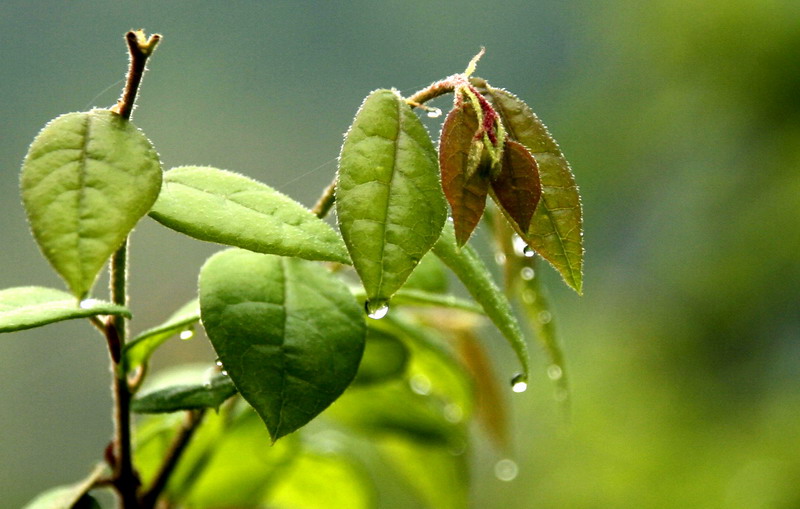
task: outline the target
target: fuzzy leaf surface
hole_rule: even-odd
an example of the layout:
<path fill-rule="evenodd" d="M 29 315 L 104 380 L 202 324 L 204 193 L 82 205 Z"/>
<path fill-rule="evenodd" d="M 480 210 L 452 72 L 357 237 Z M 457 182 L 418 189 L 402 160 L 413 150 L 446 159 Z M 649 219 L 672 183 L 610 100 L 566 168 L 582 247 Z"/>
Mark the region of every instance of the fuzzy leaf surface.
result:
<path fill-rule="evenodd" d="M 447 214 L 445 201 L 439 180 L 436 152 L 425 128 L 409 106 L 392 90 L 376 90 L 367 97 L 358 112 L 348 132 L 341 151 L 336 190 L 336 205 L 339 226 L 353 262 L 371 302 L 385 302 L 402 286 L 422 257 L 438 239 Z"/>
<path fill-rule="evenodd" d="M 433 252 L 452 270 L 473 297 L 483 308 L 485 312 L 513 348 L 522 367 L 522 373 L 527 380 L 529 376 L 529 356 L 526 341 L 511 306 L 507 298 L 495 283 L 490 272 L 478 255 L 470 246 L 465 246 L 459 249 L 456 243 L 455 235 L 451 226 L 446 226 L 443 231 L 442 237 L 433 248 Z"/>
<path fill-rule="evenodd" d="M 320 265 L 301 260 L 232 249 L 214 255 L 205 264 L 200 273 L 200 301 L 202 322 L 223 366 L 241 394 L 258 412 L 275 440 L 303 426 L 339 397 L 355 376 L 363 352 L 366 329 L 364 312 L 344 284 Z"/>
<path fill-rule="evenodd" d="M 162 180 L 161 165 L 157 154 L 147 138 L 132 123 L 107 110 L 93 110 L 88 112 L 65 114 L 49 122 L 33 141 L 23 163 L 21 175 L 21 193 L 31 230 L 44 255 L 67 284 L 74 295 L 81 298 L 88 294 L 99 272 L 113 252 L 117 250 L 142 216 L 146 214 L 158 196 Z"/>
<path fill-rule="evenodd" d="M 569 164 L 545 126 L 526 103 L 506 90 L 489 87 L 484 80 L 473 79 L 473 82 L 492 104 L 500 115 L 509 136 L 529 149 L 538 165 L 542 191 L 541 200 L 534 214 L 529 228 L 522 238 L 560 273 L 566 283 L 578 293 L 582 293 L 582 270 L 584 253 L 582 231 L 582 211 L 579 193 Z"/>
<path fill-rule="evenodd" d="M 536 162 L 528 150 L 522 145 L 512 140 L 508 140 L 505 144 L 501 169 L 500 173 L 492 182 L 494 197 L 498 204 L 517 225 L 522 232 L 528 231 L 533 214 L 540 200 L 541 192 L 541 186 Z"/>
<path fill-rule="evenodd" d="M 485 207 L 486 198 L 490 185 L 488 169 L 480 166 L 470 175 L 468 171 L 470 150 L 478 127 L 478 120 L 473 108 L 466 103 L 451 110 L 442 126 L 439 148 L 439 159 L 443 189 L 450 206 L 454 222 L 456 238 L 459 245 L 464 245 L 471 235 L 480 220 Z"/>
<path fill-rule="evenodd" d="M 127 308 L 107 302 L 90 299 L 80 302 L 71 294 L 63 291 L 44 287 L 28 286 L 0 290 L 0 332 L 12 332 L 41 326 L 60 321 L 102 315 L 119 315 L 131 318 L 131 313 Z"/>
<path fill-rule="evenodd" d="M 155 220 L 170 228 L 200 240 L 238 247 L 261 253 L 298 257 L 311 260 L 320 260 L 350 263 L 343 241 L 331 227 L 299 203 L 266 185 L 236 173 L 211 167 L 187 166 L 172 169 L 165 173 L 163 189 L 150 214 Z"/>

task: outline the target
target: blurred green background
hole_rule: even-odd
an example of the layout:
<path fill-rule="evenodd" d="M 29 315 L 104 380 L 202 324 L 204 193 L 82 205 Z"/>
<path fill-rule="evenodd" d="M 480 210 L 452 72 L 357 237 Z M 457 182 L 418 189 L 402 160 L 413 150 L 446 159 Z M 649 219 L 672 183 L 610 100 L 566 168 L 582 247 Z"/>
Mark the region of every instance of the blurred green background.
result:
<path fill-rule="evenodd" d="M 113 104 L 122 85 L 126 57 L 122 34 L 137 27 L 165 35 L 143 85 L 134 119 L 158 148 L 166 168 L 182 164 L 207 164 L 247 173 L 310 206 L 332 176 L 342 136 L 363 97 L 374 88 L 395 87 L 405 94 L 463 68 L 482 44 L 488 49 L 476 73 L 524 98 L 549 126 L 571 162 L 583 196 L 587 253 L 584 298 L 575 296 L 547 273 L 572 382 L 572 413 L 566 420 L 553 399 L 544 355 L 533 347 L 534 364 L 542 367 L 528 392 L 510 396 L 518 477 L 509 483 L 495 479 L 492 466 L 501 456 L 490 451 L 474 466 L 473 508 L 800 508 L 800 47 L 800 2 L 773 0 L 642 1 L 534 0 L 479 2 L 138 1 L 134 2 L 4 0 L 0 6 L 0 204 L 0 287 L 34 284 L 62 287 L 30 238 L 17 192 L 19 164 L 38 129 L 57 114 Z M 64 323 L 0 338 L 0 507 L 18 507 L 43 488 L 80 479 L 100 456 L 111 432 L 107 362 L 103 341 L 85 323 Z M 158 323 L 193 294 L 197 269 L 216 247 L 180 238 L 145 218 L 132 239 L 132 303 L 137 331 Z M 203 347 L 180 344 L 165 351 L 175 361 L 211 358 Z M 498 375 L 506 379 L 516 366 L 503 345 L 498 343 Z"/>

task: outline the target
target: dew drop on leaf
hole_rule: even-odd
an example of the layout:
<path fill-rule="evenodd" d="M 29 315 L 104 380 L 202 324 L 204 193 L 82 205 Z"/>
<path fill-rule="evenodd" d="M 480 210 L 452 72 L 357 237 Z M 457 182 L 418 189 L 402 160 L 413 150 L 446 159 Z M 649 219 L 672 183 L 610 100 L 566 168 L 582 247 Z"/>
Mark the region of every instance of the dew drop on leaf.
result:
<path fill-rule="evenodd" d="M 365 304 L 365 310 L 369 318 L 376 319 L 382 319 L 388 314 L 389 308 L 388 304 L 384 301 L 377 301 L 373 302 L 367 301 Z"/>
<path fill-rule="evenodd" d="M 559 380 L 563 376 L 563 372 L 560 366 L 555 364 L 551 364 L 547 369 L 547 373 L 548 377 L 552 380 Z"/>
<path fill-rule="evenodd" d="M 506 255 L 502 253 L 499 253 L 495 254 L 495 262 L 499 265 L 504 265 L 506 262 Z"/>
<path fill-rule="evenodd" d="M 529 247 L 526 242 L 519 236 L 515 234 L 512 239 L 512 243 L 515 253 L 519 256 L 525 256 L 525 249 Z"/>
<path fill-rule="evenodd" d="M 427 116 L 430 118 L 437 118 L 441 116 L 443 111 L 439 108 L 434 107 L 434 108 L 429 109 L 427 112 Z"/>
<path fill-rule="evenodd" d="M 525 245 L 522 251 L 523 256 L 529 258 L 533 257 L 535 255 L 535 251 L 529 246 Z"/>
<path fill-rule="evenodd" d="M 517 393 L 521 393 L 526 391 L 528 385 L 527 380 L 524 374 L 518 373 L 513 377 L 511 381 L 512 391 Z"/>
<path fill-rule="evenodd" d="M 188 340 L 193 338 L 194 336 L 194 330 L 192 329 L 188 329 L 181 331 L 179 334 L 179 338 L 182 340 Z"/>
<path fill-rule="evenodd" d="M 534 269 L 530 267 L 525 267 L 521 269 L 521 278 L 524 280 L 529 281 L 534 279 L 535 275 Z"/>
<path fill-rule="evenodd" d="M 95 306 L 99 302 L 98 300 L 89 298 L 90 299 L 85 299 L 80 302 L 79 307 L 82 309 L 89 309 Z"/>
<path fill-rule="evenodd" d="M 513 480 L 517 477 L 519 469 L 517 464 L 512 460 L 507 458 L 498 461 L 494 467 L 494 472 L 497 479 L 505 482 L 509 482 Z"/>

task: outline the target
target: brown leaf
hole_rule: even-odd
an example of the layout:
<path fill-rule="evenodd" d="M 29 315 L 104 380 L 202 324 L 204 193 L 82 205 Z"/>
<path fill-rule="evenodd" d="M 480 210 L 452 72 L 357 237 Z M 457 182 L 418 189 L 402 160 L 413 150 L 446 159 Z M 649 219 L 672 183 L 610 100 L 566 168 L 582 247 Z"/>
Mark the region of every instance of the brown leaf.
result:
<path fill-rule="evenodd" d="M 520 231 L 527 232 L 533 215 L 541 195 L 541 186 L 537 164 L 528 150 L 523 145 L 509 139 L 505 144 L 503 154 L 501 171 L 492 182 L 493 197 L 498 204 L 519 227 Z"/>
<path fill-rule="evenodd" d="M 443 125 L 440 138 L 439 155 L 443 190 L 451 208 L 457 242 L 459 246 L 464 245 L 469 238 L 482 216 L 489 187 L 489 167 L 480 162 L 476 171 L 470 172 L 470 153 L 478 127 L 477 117 L 472 107 L 465 103 L 454 108 L 448 115 Z"/>

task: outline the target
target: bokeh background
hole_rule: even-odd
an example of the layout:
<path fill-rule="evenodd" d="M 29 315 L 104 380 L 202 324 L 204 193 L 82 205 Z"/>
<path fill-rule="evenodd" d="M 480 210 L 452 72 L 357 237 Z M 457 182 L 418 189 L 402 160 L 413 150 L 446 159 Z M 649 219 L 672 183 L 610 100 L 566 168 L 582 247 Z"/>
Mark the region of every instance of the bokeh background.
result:
<path fill-rule="evenodd" d="M 127 63 L 122 33 L 134 27 L 165 35 L 143 85 L 134 120 L 151 138 L 166 165 L 208 164 L 249 174 L 310 206 L 333 175 L 341 138 L 362 98 L 373 88 L 395 87 L 407 95 L 434 80 L 461 70 L 482 44 L 488 49 L 476 73 L 521 95 L 550 127 L 572 164 L 584 200 L 586 253 L 585 297 L 577 297 L 547 273 L 572 385 L 572 411 L 566 419 L 554 400 L 544 355 L 533 347 L 534 365 L 542 367 L 528 392 L 509 396 L 514 428 L 514 455 L 520 474 L 506 483 L 493 476 L 493 457 L 474 466 L 473 508 L 800 508 L 800 3 L 793 0 L 609 0 L 548 0 L 332 2 L 287 1 L 171 2 L 36 1 L 2 0 L 0 12 L 0 288 L 28 284 L 62 287 L 30 237 L 17 193 L 19 165 L 32 138 L 47 121 L 61 113 L 114 104 Z M 106 351 L 101 339 L 85 323 L 65 323 L 0 337 L 0 507 L 17 508 L 46 487 L 79 480 L 99 457 L 111 433 Z M 132 237 L 132 302 L 135 331 L 155 325 L 193 294 L 197 269 L 216 247 L 180 238 L 146 218 Z M 173 360 L 210 359 L 208 351 L 178 343 L 163 354 Z M 498 342 L 497 375 L 506 378 L 516 366 Z"/>

